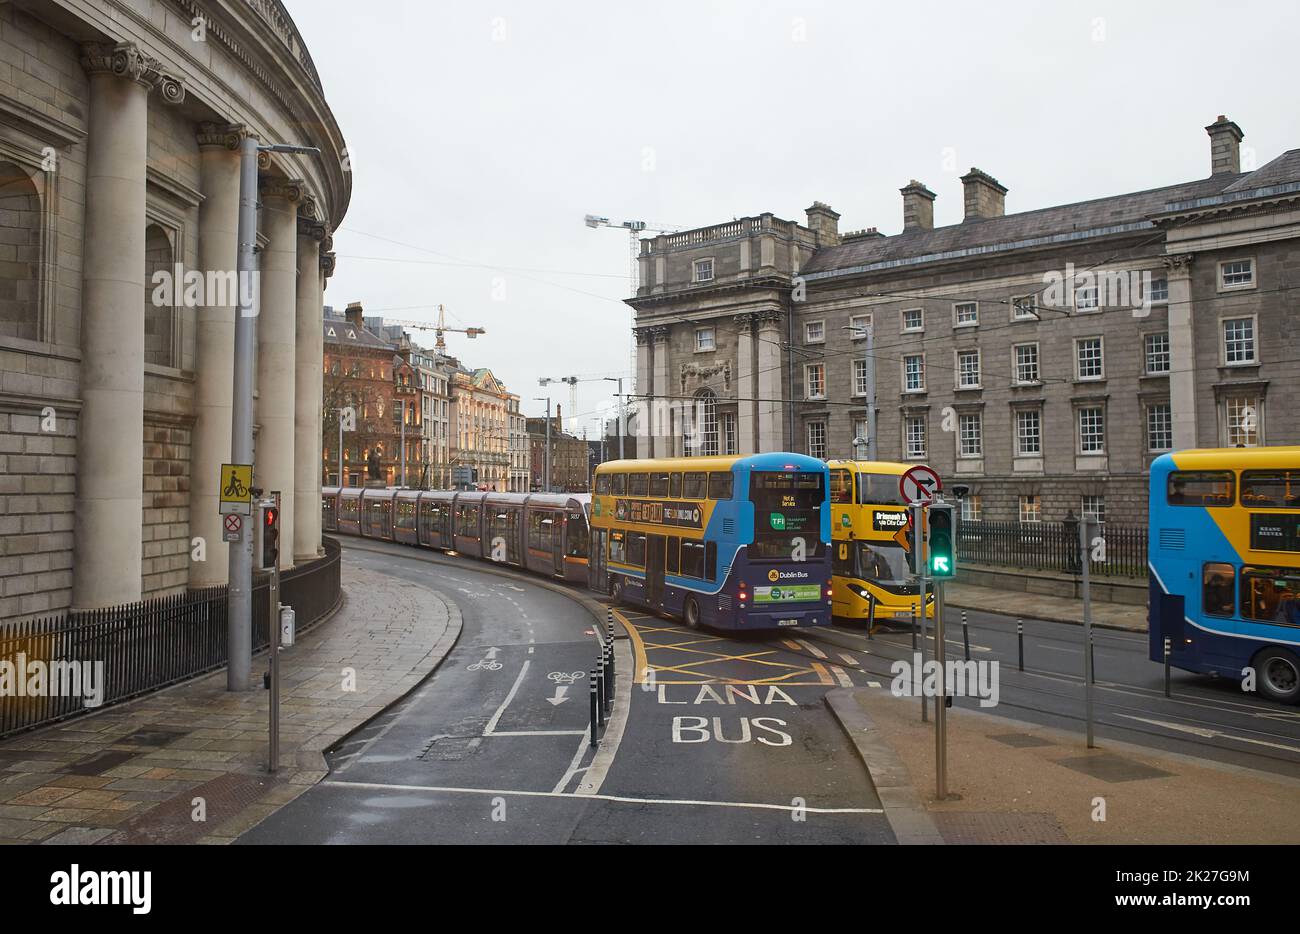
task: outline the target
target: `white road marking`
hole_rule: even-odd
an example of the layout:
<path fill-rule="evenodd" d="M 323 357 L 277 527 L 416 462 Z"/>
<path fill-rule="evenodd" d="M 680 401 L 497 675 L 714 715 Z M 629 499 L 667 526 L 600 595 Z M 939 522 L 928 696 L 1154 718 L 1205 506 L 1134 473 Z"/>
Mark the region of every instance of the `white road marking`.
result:
<path fill-rule="evenodd" d="M 1300 747 L 1277 743 L 1240 736 L 1215 729 L 1193 726 L 1122 714 L 1117 714 L 1117 716 L 1163 727 L 1170 730 L 1188 733 L 1205 738 L 1222 738 L 1294 752 L 1300 752 Z"/>
<path fill-rule="evenodd" d="M 853 683 L 850 677 L 840 666 L 829 666 L 830 670 L 835 676 L 841 687 L 849 688 L 853 687 Z"/>
<path fill-rule="evenodd" d="M 529 660 L 525 660 L 517 677 L 506 697 L 490 719 L 484 731 L 484 735 L 493 735 L 496 727 L 505 710 L 513 700 L 524 678 L 531 663 Z"/>
<path fill-rule="evenodd" d="M 605 734 L 602 738 L 587 772 L 586 781 L 582 782 L 574 792 L 579 795 L 591 796 L 599 791 L 615 758 L 623 737 L 632 701 L 632 689 L 634 661 L 630 640 L 623 639 L 615 641 L 615 697 L 614 710 L 607 724 Z"/>
<path fill-rule="evenodd" d="M 536 731 L 501 731 L 484 734 L 486 736 L 499 737 L 555 736 L 572 735 L 587 736 L 587 730 L 538 730 Z"/>
<path fill-rule="evenodd" d="M 853 666 L 857 666 L 858 662 L 855 657 L 846 653 L 839 653 L 839 657 L 847 664 Z"/>
<path fill-rule="evenodd" d="M 819 659 L 828 659 L 828 656 L 821 650 L 807 641 L 802 639 L 796 639 L 796 643 L 805 650 L 809 652 Z"/>
<path fill-rule="evenodd" d="M 824 814 L 883 814 L 883 808 L 827 808 L 753 802 L 716 801 L 685 799 L 660 799 L 610 795 L 594 793 L 585 795 L 543 791 L 475 788 L 332 781 L 326 780 L 319 785 L 337 788 L 361 788 L 373 790 L 381 790 L 553 798 L 580 800 L 602 800 L 616 803 L 743 808 L 753 809 Z"/>
<path fill-rule="evenodd" d="M 877 688 L 881 688 L 881 683 L 876 681 L 871 681 L 867 682 L 867 687 Z"/>

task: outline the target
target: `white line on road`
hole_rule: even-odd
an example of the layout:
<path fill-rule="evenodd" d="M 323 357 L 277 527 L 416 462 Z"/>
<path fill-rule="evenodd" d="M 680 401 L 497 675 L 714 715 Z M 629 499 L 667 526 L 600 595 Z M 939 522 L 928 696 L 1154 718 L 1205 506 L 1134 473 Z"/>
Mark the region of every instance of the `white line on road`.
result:
<path fill-rule="evenodd" d="M 802 639 L 796 639 L 798 645 L 815 656 L 820 659 L 828 659 L 827 654 L 807 641 Z"/>
<path fill-rule="evenodd" d="M 1176 723 L 1122 714 L 1116 714 L 1121 717 L 1163 727 L 1170 730 L 1193 734 L 1205 738 L 1222 738 L 1294 752 L 1300 752 L 1300 747 L 1261 740 L 1236 735 L 1219 730 Z"/>
<path fill-rule="evenodd" d="M 853 683 L 850 677 L 842 667 L 831 665 L 830 670 L 835 676 L 841 687 L 848 688 L 853 687 Z"/>
<path fill-rule="evenodd" d="M 522 682 L 531 663 L 529 660 L 525 660 L 521 668 L 520 672 L 505 699 L 495 712 L 485 728 L 484 735 L 493 735 L 497 724 L 506 709 L 514 698 Z"/>
<path fill-rule="evenodd" d="M 847 664 L 853 666 L 857 666 L 858 662 L 855 657 L 846 653 L 839 653 L 839 657 Z"/>

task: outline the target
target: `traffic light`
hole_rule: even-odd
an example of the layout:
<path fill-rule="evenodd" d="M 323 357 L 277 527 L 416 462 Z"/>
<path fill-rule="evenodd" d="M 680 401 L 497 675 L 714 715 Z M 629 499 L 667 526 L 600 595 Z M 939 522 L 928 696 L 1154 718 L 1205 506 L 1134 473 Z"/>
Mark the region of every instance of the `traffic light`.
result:
<path fill-rule="evenodd" d="M 929 552 L 929 565 L 930 575 L 934 578 L 951 578 L 955 576 L 956 566 L 954 514 L 954 506 L 950 504 L 940 504 L 932 503 L 927 508 L 927 532 Z"/>
<path fill-rule="evenodd" d="M 261 514 L 261 557 L 260 568 L 268 570 L 278 566 L 279 548 L 280 514 L 279 506 L 273 505 L 267 505 L 262 507 Z"/>

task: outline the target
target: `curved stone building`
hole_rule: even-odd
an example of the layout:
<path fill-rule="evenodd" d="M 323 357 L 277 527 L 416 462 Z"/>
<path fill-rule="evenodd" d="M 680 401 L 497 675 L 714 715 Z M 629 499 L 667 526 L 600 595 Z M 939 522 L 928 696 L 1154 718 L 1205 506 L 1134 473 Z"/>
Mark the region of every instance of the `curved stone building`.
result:
<path fill-rule="evenodd" d="M 318 147 L 320 156 L 272 154 L 259 165 L 259 280 L 255 414 L 257 486 L 283 491 L 282 559 L 285 566 L 317 556 L 320 546 L 319 482 L 323 289 L 334 264 L 329 237 L 347 210 L 352 182 L 344 142 L 302 38 L 279 0 L 16 0 L 0 6 L 0 619 L 120 604 L 185 588 L 226 582 L 228 558 L 218 513 L 217 470 L 230 456 L 241 138 Z"/>

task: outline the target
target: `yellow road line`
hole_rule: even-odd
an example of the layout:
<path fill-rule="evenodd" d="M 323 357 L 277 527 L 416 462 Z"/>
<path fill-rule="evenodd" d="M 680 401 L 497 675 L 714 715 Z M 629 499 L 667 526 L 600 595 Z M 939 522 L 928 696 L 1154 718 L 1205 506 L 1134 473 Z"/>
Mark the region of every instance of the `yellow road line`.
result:
<path fill-rule="evenodd" d="M 826 668 L 819 663 L 813 663 L 812 668 L 817 674 L 821 680 L 820 683 L 826 685 L 832 685 L 834 682 Z"/>

